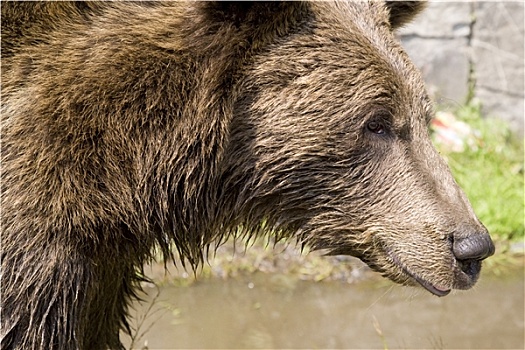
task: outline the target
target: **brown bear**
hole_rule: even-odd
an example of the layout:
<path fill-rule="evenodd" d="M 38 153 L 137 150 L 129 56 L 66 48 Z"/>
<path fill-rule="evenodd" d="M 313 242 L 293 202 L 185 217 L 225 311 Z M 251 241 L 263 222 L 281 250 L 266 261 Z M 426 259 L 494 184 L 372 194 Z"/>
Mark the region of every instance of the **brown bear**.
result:
<path fill-rule="evenodd" d="M 2 3 L 2 95 L 1 282 L 2 288 L 1 349 L 91 349 L 120 348 L 119 329 L 126 329 L 127 306 L 142 277 L 141 269 L 156 247 L 169 259 L 175 248 L 191 267 L 203 261 L 203 251 L 232 235 L 274 234 L 277 239 L 291 238 L 328 254 L 349 254 L 360 258 L 386 277 L 403 284 L 420 285 L 435 295 L 444 296 L 452 289 L 469 289 L 478 279 L 482 260 L 495 252 L 490 238 L 432 144 L 426 129 L 433 112 L 420 75 L 395 39 L 394 31 L 422 8 L 418 2 L 357 2 L 252 2 L 248 3 L 162 2 L 84 2 Z"/>

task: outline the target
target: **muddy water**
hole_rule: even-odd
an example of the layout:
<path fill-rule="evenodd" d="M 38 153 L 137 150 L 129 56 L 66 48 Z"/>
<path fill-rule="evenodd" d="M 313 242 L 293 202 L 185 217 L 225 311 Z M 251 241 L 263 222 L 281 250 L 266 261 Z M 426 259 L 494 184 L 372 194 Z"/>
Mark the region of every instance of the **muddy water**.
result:
<path fill-rule="evenodd" d="M 144 303 L 136 305 L 135 324 L 144 320 L 138 333 L 143 335 L 134 341 L 133 348 L 165 349 L 180 348 L 317 348 L 374 349 L 378 348 L 457 349 L 487 349 L 524 349 L 524 278 L 523 269 L 502 278 L 484 274 L 473 291 L 457 292 L 443 298 L 438 298 L 418 289 L 398 286 L 377 278 L 356 284 L 297 281 L 283 275 L 257 274 L 247 278 L 222 280 L 210 279 L 199 281 L 187 287 L 164 286 L 149 289 Z M 130 339 L 123 336 L 126 346 L 130 348 Z"/>

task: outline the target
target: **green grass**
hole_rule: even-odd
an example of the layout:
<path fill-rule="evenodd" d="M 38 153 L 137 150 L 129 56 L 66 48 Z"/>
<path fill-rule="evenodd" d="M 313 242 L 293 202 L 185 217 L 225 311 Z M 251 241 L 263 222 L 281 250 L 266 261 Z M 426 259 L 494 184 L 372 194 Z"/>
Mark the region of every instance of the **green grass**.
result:
<path fill-rule="evenodd" d="M 476 213 L 497 241 L 513 241 L 524 240 L 524 162 L 523 139 L 519 140 L 511 131 L 506 123 L 500 120 L 480 118 L 480 107 L 475 105 L 461 107 L 455 114 L 458 119 L 468 124 L 474 131 L 474 135 L 469 144 L 463 151 L 459 152 L 448 151 L 437 143 L 438 148 L 448 163 L 457 181 L 466 193 Z"/>

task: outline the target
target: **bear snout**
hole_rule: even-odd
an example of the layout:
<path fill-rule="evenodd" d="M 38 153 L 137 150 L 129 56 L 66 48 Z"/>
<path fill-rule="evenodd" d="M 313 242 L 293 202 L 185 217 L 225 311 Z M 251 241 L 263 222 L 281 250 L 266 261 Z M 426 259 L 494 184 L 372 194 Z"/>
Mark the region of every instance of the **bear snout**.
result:
<path fill-rule="evenodd" d="M 481 261 L 495 253 L 495 247 L 487 231 L 484 227 L 481 229 L 473 229 L 468 227 L 464 227 L 456 232 L 452 235 L 452 252 L 457 261 L 457 265 L 455 273 L 455 279 L 454 288 L 459 289 L 469 289 L 475 284 L 479 277 L 481 269 Z"/>
<path fill-rule="evenodd" d="M 494 254 L 495 248 L 493 243 L 487 231 L 484 229 L 482 232 L 476 231 L 466 234 L 462 232 L 453 236 L 453 243 L 452 248 L 454 255 L 458 261 L 462 261 L 471 260 L 480 261 Z"/>

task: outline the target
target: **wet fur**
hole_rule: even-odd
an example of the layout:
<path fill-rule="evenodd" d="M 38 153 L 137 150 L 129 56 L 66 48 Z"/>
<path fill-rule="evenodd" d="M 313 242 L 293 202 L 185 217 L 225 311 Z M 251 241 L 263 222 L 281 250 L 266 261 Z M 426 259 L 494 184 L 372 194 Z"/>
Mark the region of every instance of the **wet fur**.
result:
<path fill-rule="evenodd" d="M 199 264 L 207 247 L 234 234 L 274 234 L 281 238 L 292 237 L 317 249 L 359 256 L 385 275 L 402 283 L 413 283 L 398 265 L 411 265 L 428 280 L 452 284 L 450 246 L 446 235 L 457 228 L 459 214 L 474 220 L 469 205 L 429 142 L 425 124 L 431 116 L 431 108 L 419 75 L 395 40 L 391 30 L 411 18 L 422 6 L 369 3 L 342 4 L 274 3 L 48 3 L 2 3 L 2 349 L 96 349 L 121 347 L 118 330 L 126 327 L 126 308 L 139 282 L 143 263 L 151 258 L 155 246 L 169 259 L 173 246 L 191 267 Z M 387 122 L 405 146 L 387 147 L 384 140 L 362 132 L 371 117 Z M 406 252 L 405 248 L 423 241 L 428 247 Z M 422 146 L 415 151 L 407 146 L 412 141 Z M 416 232 L 434 232 L 422 238 Z"/>

